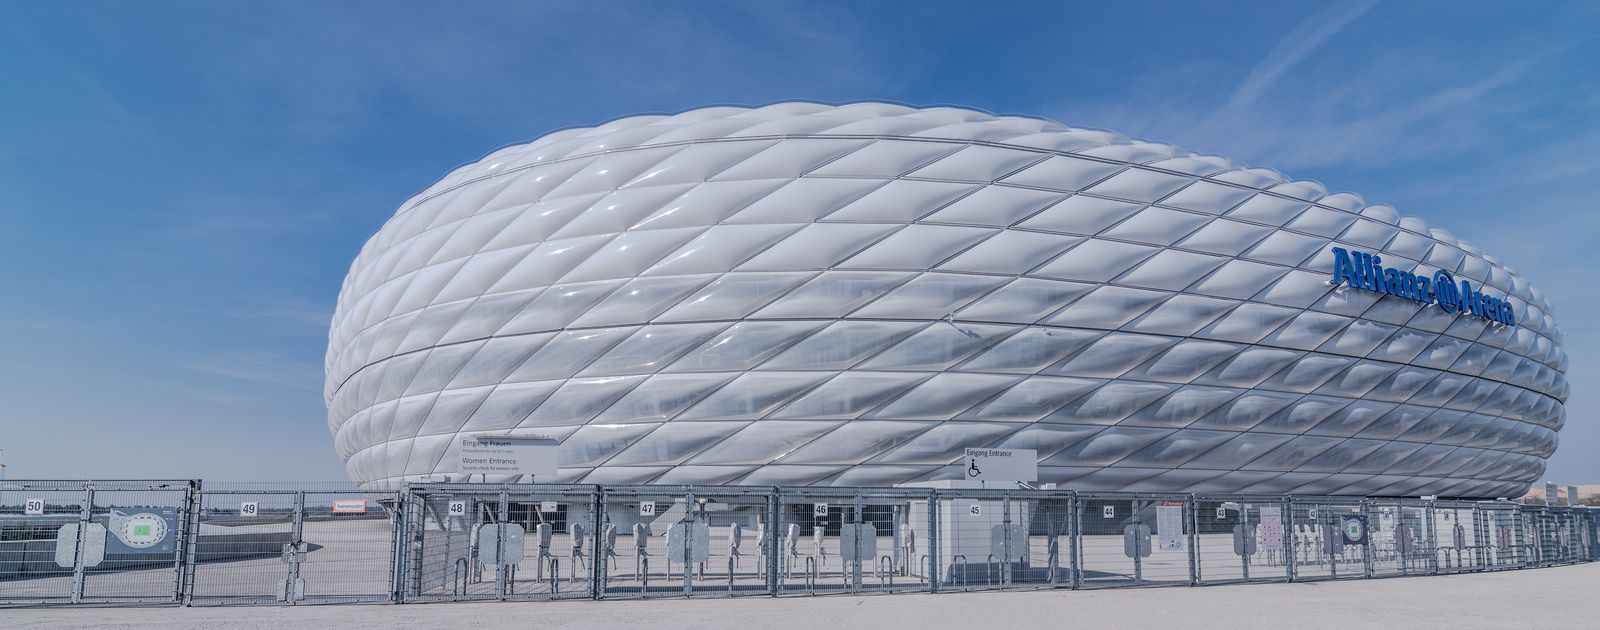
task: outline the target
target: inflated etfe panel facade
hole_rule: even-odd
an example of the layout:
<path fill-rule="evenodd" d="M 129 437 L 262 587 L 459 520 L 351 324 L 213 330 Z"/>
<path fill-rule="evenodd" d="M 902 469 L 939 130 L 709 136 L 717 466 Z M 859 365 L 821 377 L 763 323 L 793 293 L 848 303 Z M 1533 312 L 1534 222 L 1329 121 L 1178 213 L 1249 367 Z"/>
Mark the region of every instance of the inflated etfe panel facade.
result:
<path fill-rule="evenodd" d="M 355 259 L 339 297 L 326 361 L 329 428 L 352 479 L 377 486 L 453 477 L 460 436 L 520 434 L 558 438 L 561 482 L 882 485 L 957 477 L 966 446 L 1036 449 L 1041 481 L 1084 490 L 1515 496 L 1541 475 L 1564 420 L 1566 356 L 1546 298 L 1500 261 L 1446 231 L 1310 181 L 1110 133 L 953 108 L 787 103 L 754 109 L 715 107 L 558 132 L 463 166 L 401 206 Z"/>

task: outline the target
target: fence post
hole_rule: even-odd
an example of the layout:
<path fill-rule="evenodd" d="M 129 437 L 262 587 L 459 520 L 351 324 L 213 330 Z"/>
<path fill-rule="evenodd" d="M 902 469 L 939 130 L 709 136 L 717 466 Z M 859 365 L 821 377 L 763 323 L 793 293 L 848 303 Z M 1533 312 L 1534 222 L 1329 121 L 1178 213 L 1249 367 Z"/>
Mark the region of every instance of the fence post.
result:
<path fill-rule="evenodd" d="M 1000 583 L 1002 590 L 1010 585 L 1010 560 L 1011 556 L 1010 533 L 1010 491 L 1006 490 L 1002 495 L 1002 554 L 1000 572 Z"/>
<path fill-rule="evenodd" d="M 592 496 L 593 516 L 591 529 L 594 542 L 591 548 L 591 565 L 590 569 L 591 585 L 591 599 L 600 600 L 609 570 L 607 554 L 609 550 L 605 547 L 604 528 L 607 518 L 603 491 L 603 487 L 595 484 Z"/>
<path fill-rule="evenodd" d="M 851 556 L 857 559 L 854 563 L 854 568 L 852 574 L 852 592 L 859 592 L 862 587 L 862 572 L 861 547 L 862 541 L 859 536 L 859 529 L 857 529 L 857 536 L 854 540 L 854 547 L 851 551 Z M 850 525 L 860 525 L 862 521 L 863 501 L 860 488 L 856 487 L 853 503 L 853 518 Z M 841 556 L 844 551 L 841 547 Z M 841 532 L 841 545 L 842 543 L 842 530 Z M 842 527 L 846 524 L 841 522 Z"/>
<path fill-rule="evenodd" d="M 693 491 L 685 492 L 685 512 L 679 523 L 683 534 L 683 555 L 680 559 L 683 579 L 683 592 L 686 598 L 693 594 L 693 577 L 697 563 L 693 561 L 694 524 L 696 519 L 695 509 L 696 501 Z"/>
<path fill-rule="evenodd" d="M 937 490 L 930 490 L 928 501 L 928 530 L 929 534 L 928 547 L 928 581 L 931 592 L 939 592 L 942 580 L 940 555 L 941 553 L 939 541 L 940 536 L 939 527 L 939 494 Z"/>
<path fill-rule="evenodd" d="M 185 491 L 185 500 L 180 513 L 181 521 L 176 539 L 175 578 L 175 600 L 183 606 L 191 606 L 193 597 L 197 541 L 198 537 L 202 482 L 198 480 L 191 480 Z"/>
<path fill-rule="evenodd" d="M 1360 504 L 1360 510 L 1367 523 L 1363 548 L 1363 561 L 1364 577 L 1369 578 L 1374 577 L 1375 572 L 1373 548 L 1373 520 L 1369 502 L 1364 498 Z"/>
<path fill-rule="evenodd" d="M 305 493 L 302 489 L 295 493 L 292 521 L 292 531 L 289 544 L 290 548 L 289 565 L 285 585 L 284 597 L 286 602 L 293 604 L 299 600 L 299 596 L 302 592 L 299 588 L 300 579 L 299 575 L 301 555 L 300 550 L 303 543 L 303 526 L 305 499 Z"/>
<path fill-rule="evenodd" d="M 1200 560 L 1197 547 L 1198 513 L 1198 504 L 1195 495 L 1191 493 L 1185 499 L 1184 508 L 1190 518 L 1182 520 L 1189 522 L 1190 526 L 1187 538 L 1188 542 L 1188 549 L 1190 576 L 1189 586 L 1198 586 L 1200 579 Z"/>
<path fill-rule="evenodd" d="M 1080 497 L 1077 493 L 1073 491 L 1069 505 L 1072 518 L 1069 538 L 1070 548 L 1070 554 L 1072 565 L 1072 589 L 1081 589 L 1082 581 L 1081 555 L 1082 533 L 1082 512 L 1083 508 Z"/>
<path fill-rule="evenodd" d="M 505 557 L 505 527 L 509 518 L 509 490 L 503 485 L 498 495 L 496 531 L 500 533 L 496 537 L 495 595 L 497 599 L 504 600 L 507 595 L 507 565 L 502 562 Z M 540 557 L 539 562 L 544 560 Z"/>
<path fill-rule="evenodd" d="M 767 499 L 768 507 L 765 526 L 761 529 L 765 535 L 761 543 L 765 548 L 765 579 L 767 587 L 771 596 L 776 597 L 780 594 L 780 590 L 778 565 L 781 560 L 780 554 L 781 546 L 779 542 L 781 520 L 782 498 L 781 487 L 773 486 L 768 490 Z"/>
<path fill-rule="evenodd" d="M 1294 547 L 1293 535 L 1296 520 L 1292 498 L 1286 496 L 1280 500 L 1280 522 L 1285 523 L 1284 530 L 1281 536 L 1283 547 L 1281 551 L 1285 565 L 1285 572 L 1287 580 L 1293 583 L 1297 578 L 1297 570 L 1298 556 Z M 1318 519 L 1313 519 L 1309 526 L 1312 531 L 1322 533 L 1327 532 Z M 1317 553 L 1321 553 L 1321 550 L 1312 550 Z"/>
<path fill-rule="evenodd" d="M 1134 568 L 1134 580 L 1136 586 L 1143 586 L 1142 563 L 1142 558 L 1138 550 L 1138 545 L 1136 542 L 1133 560 Z M 1130 499 L 1131 515 L 1131 523 L 1136 527 L 1142 524 L 1139 514 L 1143 507 L 1136 496 Z"/>
<path fill-rule="evenodd" d="M 1239 508 L 1239 514 L 1236 525 L 1242 532 L 1252 532 L 1249 517 L 1249 504 L 1242 498 L 1237 501 Z M 1239 558 L 1242 579 L 1246 582 L 1250 581 L 1251 553 L 1240 553 Z M 1292 514 L 1286 512 L 1280 512 L 1286 516 L 1285 522 L 1289 523 L 1286 527 L 1286 531 L 1293 531 L 1293 521 Z M 1218 514 L 1225 514 L 1223 501 L 1218 498 Z M 1248 552 L 1249 541 L 1245 541 L 1242 550 Z M 1252 540 L 1254 540 L 1254 534 L 1252 534 Z"/>
<path fill-rule="evenodd" d="M 401 604 L 406 563 L 405 546 L 406 535 L 410 516 L 409 484 L 406 484 L 396 495 L 392 513 L 391 533 L 389 587 L 390 591 L 390 603 Z"/>
<path fill-rule="evenodd" d="M 75 542 L 72 591 L 71 602 L 75 604 L 82 602 L 85 583 L 85 568 L 84 563 L 86 530 L 92 519 L 92 511 L 95 491 L 92 483 L 86 483 L 84 487 L 84 494 L 81 502 L 79 520 Z"/>
<path fill-rule="evenodd" d="M 1437 575 L 1439 571 L 1439 545 L 1436 518 L 1436 502 L 1431 500 L 1426 503 L 1424 517 L 1425 538 L 1428 542 L 1426 549 L 1428 556 L 1428 567 L 1430 575 Z M 1459 522 L 1452 520 L 1452 527 Z M 1452 544 L 1454 537 L 1452 528 Z"/>

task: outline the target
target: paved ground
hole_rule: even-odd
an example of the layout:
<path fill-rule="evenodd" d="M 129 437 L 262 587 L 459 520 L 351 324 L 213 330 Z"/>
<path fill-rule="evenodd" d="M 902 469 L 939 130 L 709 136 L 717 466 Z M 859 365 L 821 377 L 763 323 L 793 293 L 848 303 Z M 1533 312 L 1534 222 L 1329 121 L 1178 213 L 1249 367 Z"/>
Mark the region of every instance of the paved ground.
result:
<path fill-rule="evenodd" d="M 680 628 L 858 628 L 874 630 L 896 628 L 976 628 L 980 630 L 1071 626 L 1097 628 L 1150 627 L 1187 628 L 1336 628 L 1340 630 L 1371 627 L 1434 628 L 1490 627 L 1600 628 L 1600 617 L 1590 599 L 1600 586 L 1600 563 L 1553 568 L 1464 575 L 1309 583 L 1073 591 L 996 592 L 959 594 L 844 596 L 696 600 L 509 602 L 281 607 L 0 609 L 0 625 L 9 628 L 140 628 L 161 629 L 225 627 L 232 629 L 337 627 L 350 630 L 403 627 Z"/>

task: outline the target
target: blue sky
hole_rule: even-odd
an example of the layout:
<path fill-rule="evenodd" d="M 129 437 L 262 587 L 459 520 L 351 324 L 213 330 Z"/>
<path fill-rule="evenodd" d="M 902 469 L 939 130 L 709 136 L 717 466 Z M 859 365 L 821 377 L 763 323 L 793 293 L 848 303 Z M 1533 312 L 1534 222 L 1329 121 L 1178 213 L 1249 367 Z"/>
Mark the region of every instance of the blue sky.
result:
<path fill-rule="evenodd" d="M 761 104 L 788 99 L 956 104 L 1107 129 L 1275 168 L 1442 225 L 1506 261 L 1553 298 L 1571 356 L 1569 422 L 1547 477 L 1565 482 L 1599 482 L 1600 330 L 1586 314 L 1600 309 L 1591 275 L 1600 264 L 1600 5 L 1592 3 L 1324 2 L 961 3 L 905 2 L 369 3 L 8 3 L 0 10 L 0 433 L 12 477 L 202 477 L 208 479 L 342 479 L 320 396 L 327 324 L 343 274 L 363 242 L 402 201 L 459 164 L 550 131 L 643 112 L 672 112 L 712 103 Z"/>

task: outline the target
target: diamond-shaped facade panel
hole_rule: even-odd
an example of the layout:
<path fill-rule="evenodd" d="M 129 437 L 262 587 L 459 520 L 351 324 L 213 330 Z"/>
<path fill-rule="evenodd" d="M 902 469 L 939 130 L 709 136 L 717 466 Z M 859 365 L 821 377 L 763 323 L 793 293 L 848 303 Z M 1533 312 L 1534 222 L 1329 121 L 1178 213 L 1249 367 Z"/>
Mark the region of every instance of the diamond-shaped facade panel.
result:
<path fill-rule="evenodd" d="M 948 108 L 929 110 L 875 103 L 840 106 L 786 103 L 753 109 L 718 107 L 568 130 L 504 150 L 455 171 L 404 204 L 358 255 L 341 289 L 326 360 L 329 427 L 352 479 L 375 487 L 455 476 L 458 436 L 537 435 L 559 439 L 559 482 L 887 485 L 950 478 L 964 446 L 1036 449 L 1041 480 L 1083 490 L 1517 495 L 1541 475 L 1565 418 L 1567 359 L 1546 297 L 1494 258 L 1443 230 L 1315 183 L 1099 131 Z M 1444 308 L 1415 284 L 1442 275 L 1470 283 L 1472 299 Z"/>

